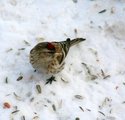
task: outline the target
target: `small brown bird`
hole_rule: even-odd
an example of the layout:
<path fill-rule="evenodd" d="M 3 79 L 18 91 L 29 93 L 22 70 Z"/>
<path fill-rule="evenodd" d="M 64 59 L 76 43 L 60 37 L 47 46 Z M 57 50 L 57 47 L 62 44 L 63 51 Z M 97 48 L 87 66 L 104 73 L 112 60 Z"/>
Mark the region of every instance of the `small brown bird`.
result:
<path fill-rule="evenodd" d="M 80 42 L 84 41 L 86 39 L 80 38 L 78 38 L 71 40 L 68 37 L 66 41 L 56 42 L 46 42 L 38 43 L 30 52 L 30 62 L 35 69 L 43 73 L 51 74 L 55 74 L 61 71 L 62 70 L 63 70 L 65 62 L 64 61 L 71 46 L 72 46 L 79 43 Z"/>

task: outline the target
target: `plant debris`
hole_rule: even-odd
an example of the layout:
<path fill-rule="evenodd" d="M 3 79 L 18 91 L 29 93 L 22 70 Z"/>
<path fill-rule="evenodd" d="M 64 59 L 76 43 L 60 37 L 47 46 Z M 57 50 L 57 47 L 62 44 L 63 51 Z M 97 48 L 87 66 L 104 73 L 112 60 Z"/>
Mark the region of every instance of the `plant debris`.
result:
<path fill-rule="evenodd" d="M 106 9 L 102 10 L 98 13 L 102 13 L 106 12 Z"/>
<path fill-rule="evenodd" d="M 23 76 L 19 76 L 17 79 L 17 81 L 19 81 L 23 79 Z"/>
<path fill-rule="evenodd" d="M 36 88 L 39 94 L 42 93 L 41 86 L 40 85 L 36 85 Z"/>

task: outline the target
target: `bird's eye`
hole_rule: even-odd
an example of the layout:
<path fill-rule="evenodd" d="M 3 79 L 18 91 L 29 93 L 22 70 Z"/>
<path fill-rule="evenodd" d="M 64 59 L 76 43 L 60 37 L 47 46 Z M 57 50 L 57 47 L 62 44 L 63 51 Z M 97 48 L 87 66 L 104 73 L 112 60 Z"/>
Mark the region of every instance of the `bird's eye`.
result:
<path fill-rule="evenodd" d="M 47 49 L 50 50 L 55 50 L 55 46 L 51 43 L 47 43 Z"/>

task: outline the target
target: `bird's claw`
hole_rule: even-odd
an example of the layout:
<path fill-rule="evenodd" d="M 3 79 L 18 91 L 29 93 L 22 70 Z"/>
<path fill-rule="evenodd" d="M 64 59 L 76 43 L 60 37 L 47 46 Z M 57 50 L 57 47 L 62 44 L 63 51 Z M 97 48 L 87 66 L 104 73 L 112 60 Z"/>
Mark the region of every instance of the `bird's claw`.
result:
<path fill-rule="evenodd" d="M 54 76 L 50 76 L 52 77 L 48 78 L 46 84 L 50 83 L 51 85 L 53 81 L 56 81 Z"/>

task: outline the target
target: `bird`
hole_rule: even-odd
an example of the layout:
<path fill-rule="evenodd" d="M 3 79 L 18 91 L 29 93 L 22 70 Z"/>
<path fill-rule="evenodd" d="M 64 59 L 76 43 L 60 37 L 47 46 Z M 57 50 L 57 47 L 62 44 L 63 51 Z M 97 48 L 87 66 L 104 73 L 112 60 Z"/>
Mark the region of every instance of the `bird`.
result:
<path fill-rule="evenodd" d="M 51 42 L 43 42 L 39 43 L 31 49 L 30 54 L 30 62 L 32 66 L 34 69 L 46 74 L 56 74 L 60 72 L 64 69 L 65 61 L 65 59 L 68 53 L 70 48 L 75 45 L 81 42 L 87 40 L 84 38 L 77 38 L 70 40 L 72 39 L 68 38 L 64 41 L 58 42 L 55 41 Z M 47 83 L 52 83 L 52 81 L 55 81 L 53 76 L 49 79 L 48 79 Z"/>

